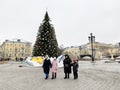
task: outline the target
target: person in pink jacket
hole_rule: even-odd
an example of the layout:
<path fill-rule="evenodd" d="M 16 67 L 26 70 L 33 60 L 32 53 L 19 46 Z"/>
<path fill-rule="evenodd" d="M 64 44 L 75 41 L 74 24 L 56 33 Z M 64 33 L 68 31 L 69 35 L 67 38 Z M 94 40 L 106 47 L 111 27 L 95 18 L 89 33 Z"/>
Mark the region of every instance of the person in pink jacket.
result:
<path fill-rule="evenodd" d="M 52 69 L 51 67 L 52 74 L 52 78 L 50 79 L 56 79 L 57 72 L 58 66 L 58 62 L 56 58 L 54 56 L 54 59 L 52 63 Z"/>

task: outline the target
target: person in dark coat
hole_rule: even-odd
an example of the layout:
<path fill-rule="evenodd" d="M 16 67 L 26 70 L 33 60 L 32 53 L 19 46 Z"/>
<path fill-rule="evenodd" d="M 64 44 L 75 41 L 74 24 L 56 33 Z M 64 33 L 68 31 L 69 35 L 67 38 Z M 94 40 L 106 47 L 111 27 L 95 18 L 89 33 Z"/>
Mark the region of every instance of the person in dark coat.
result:
<path fill-rule="evenodd" d="M 78 60 L 74 59 L 72 64 L 73 68 L 73 73 L 74 79 L 77 79 L 78 77 L 78 69 L 79 65 L 78 64 Z"/>
<path fill-rule="evenodd" d="M 64 71 L 65 75 L 64 79 L 68 78 L 69 80 L 69 75 L 71 72 L 71 60 L 69 56 L 67 55 L 65 55 L 65 58 L 63 62 L 64 67 Z"/>
<path fill-rule="evenodd" d="M 49 60 L 48 56 L 47 54 L 44 60 L 42 68 L 43 66 L 43 70 L 45 74 L 45 79 L 48 79 L 49 75 L 49 72 L 52 65 L 50 59 Z"/>

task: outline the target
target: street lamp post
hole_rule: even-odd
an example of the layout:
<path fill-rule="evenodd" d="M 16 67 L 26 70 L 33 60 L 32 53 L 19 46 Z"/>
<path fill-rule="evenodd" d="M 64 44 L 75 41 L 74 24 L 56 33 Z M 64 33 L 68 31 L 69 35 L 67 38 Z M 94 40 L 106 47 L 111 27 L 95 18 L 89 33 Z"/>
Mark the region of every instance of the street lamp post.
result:
<path fill-rule="evenodd" d="M 94 51 L 93 44 L 95 41 L 95 36 L 91 35 L 93 34 L 91 32 L 89 38 L 88 36 L 89 41 L 91 44 L 91 49 L 92 53 L 91 58 L 92 58 L 92 62 L 94 62 Z"/>
<path fill-rule="evenodd" d="M 81 54 L 82 48 L 83 47 L 79 46 L 79 59 L 81 59 Z"/>
<path fill-rule="evenodd" d="M 118 44 L 118 55 L 120 55 L 120 41 Z"/>

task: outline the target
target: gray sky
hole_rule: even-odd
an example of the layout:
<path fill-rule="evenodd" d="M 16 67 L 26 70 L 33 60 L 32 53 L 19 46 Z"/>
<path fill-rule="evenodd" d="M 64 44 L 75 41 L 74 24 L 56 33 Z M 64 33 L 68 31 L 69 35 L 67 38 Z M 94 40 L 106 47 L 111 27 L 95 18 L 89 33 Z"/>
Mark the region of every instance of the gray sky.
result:
<path fill-rule="evenodd" d="M 96 37 L 96 41 L 106 43 L 110 43 L 114 44 L 120 42 L 120 0 L 0 0 L 0 44 L 7 39 L 11 40 L 12 39 L 17 38 L 32 42 L 34 44 L 37 35 L 38 29 L 44 17 L 46 10 L 47 10 L 49 15 L 52 22 L 51 22 L 54 26 L 57 39 L 59 45 L 63 44 L 65 46 L 64 47 L 84 44 L 88 42 L 88 37 L 92 32 L 95 37 Z"/>

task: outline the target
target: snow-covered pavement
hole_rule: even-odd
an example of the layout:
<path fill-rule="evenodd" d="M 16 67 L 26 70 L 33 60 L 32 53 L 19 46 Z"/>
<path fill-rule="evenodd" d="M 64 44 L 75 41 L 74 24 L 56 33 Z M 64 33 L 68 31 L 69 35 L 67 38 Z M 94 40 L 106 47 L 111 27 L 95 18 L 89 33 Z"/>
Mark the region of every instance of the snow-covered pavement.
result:
<path fill-rule="evenodd" d="M 64 72 L 63 68 L 59 68 L 57 73 L 57 77 L 55 80 L 51 80 L 51 74 L 50 72 L 50 77 L 46 80 L 43 78 L 45 77 L 41 66 L 37 67 L 30 67 L 26 66 L 24 67 L 20 67 L 18 66 L 24 63 L 20 62 L 15 62 L 11 61 L 9 62 L 4 64 L 0 64 L 0 77 L 1 75 L 0 82 L 0 90 L 50 90 L 48 89 L 53 90 L 120 90 L 120 63 L 105 63 L 102 61 L 97 61 L 94 63 L 92 63 L 88 61 L 79 61 L 79 65 L 80 65 L 78 73 L 78 79 L 76 80 L 73 79 L 73 74 L 70 74 L 70 79 L 64 79 Z"/>
<path fill-rule="evenodd" d="M 90 61 L 79 61 L 79 66 L 80 68 L 78 69 L 88 69 L 86 68 L 91 69 L 97 69 L 102 70 L 115 72 L 119 72 L 120 74 L 120 63 L 116 62 L 114 62 L 114 61 L 109 63 L 105 63 L 105 60 L 100 60 L 102 61 L 95 61 L 95 63 L 91 63 Z"/>

